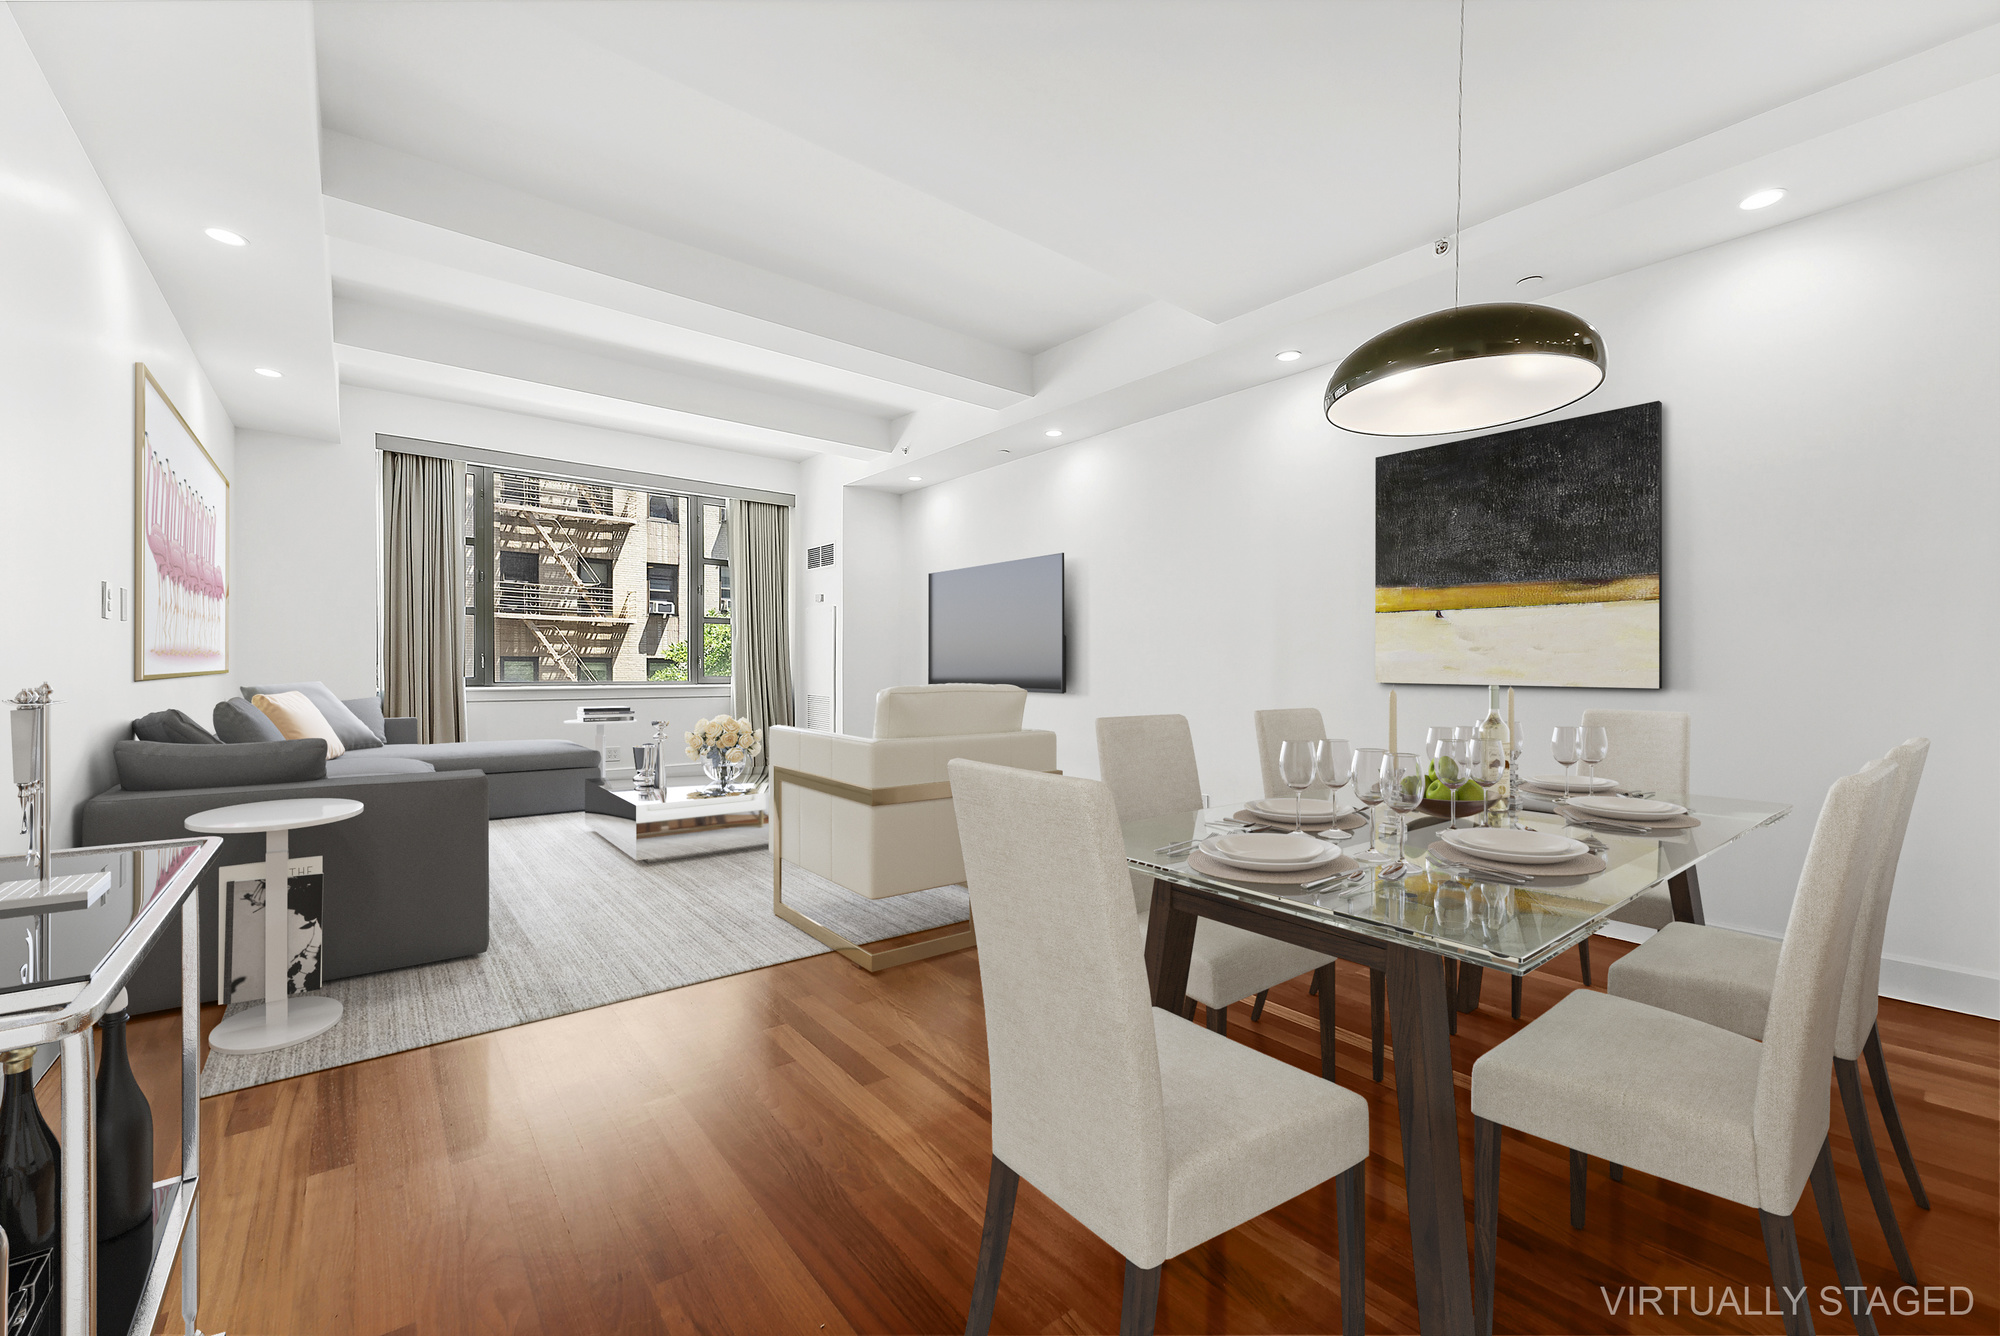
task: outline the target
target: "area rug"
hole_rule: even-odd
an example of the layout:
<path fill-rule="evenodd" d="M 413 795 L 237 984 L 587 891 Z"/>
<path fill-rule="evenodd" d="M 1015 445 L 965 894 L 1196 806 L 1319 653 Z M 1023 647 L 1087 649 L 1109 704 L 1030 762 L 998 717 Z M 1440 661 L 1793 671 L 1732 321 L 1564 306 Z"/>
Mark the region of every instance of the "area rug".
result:
<path fill-rule="evenodd" d="M 761 831 L 685 835 L 685 851 L 667 862 L 635 863 L 584 827 L 581 814 L 557 814 L 490 822 L 490 946 L 478 957 L 333 982 L 322 991 L 345 1006 L 341 1023 L 306 1043 L 264 1054 L 209 1054 L 199 1093 L 210 1096 L 436 1043 L 534 1021 L 827 952 L 819 942 L 772 915 L 770 854 Z M 854 941 L 869 942 L 967 919 L 968 893 L 956 885 L 873 902 L 787 864 L 786 901 Z"/>

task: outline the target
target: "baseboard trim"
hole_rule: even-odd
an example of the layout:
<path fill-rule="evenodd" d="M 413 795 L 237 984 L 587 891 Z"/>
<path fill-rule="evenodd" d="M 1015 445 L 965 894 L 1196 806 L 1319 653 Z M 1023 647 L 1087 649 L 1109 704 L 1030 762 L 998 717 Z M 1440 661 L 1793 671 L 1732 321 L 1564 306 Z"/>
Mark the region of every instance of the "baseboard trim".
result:
<path fill-rule="evenodd" d="M 2000 974 L 1946 965 L 1938 962 L 1884 954 L 1879 986 L 1881 996 L 1990 1019 L 2000 1019 Z M 1635 943 L 1651 938 L 1654 930 L 1639 926 L 1612 922 L 1600 926 L 1595 934 Z M 1744 927 L 1735 931 L 1756 932 Z M 1776 934 L 1754 933 L 1773 938 Z"/>

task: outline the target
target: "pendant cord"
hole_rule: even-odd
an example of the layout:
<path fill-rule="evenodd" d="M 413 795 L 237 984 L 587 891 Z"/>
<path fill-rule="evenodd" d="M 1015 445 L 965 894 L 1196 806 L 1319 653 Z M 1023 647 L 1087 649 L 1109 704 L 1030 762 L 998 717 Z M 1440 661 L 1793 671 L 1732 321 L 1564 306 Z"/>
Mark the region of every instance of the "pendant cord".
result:
<path fill-rule="evenodd" d="M 1465 39 L 1466 33 L 1466 0 L 1460 0 L 1457 88 L 1456 165 L 1454 223 L 1452 248 L 1454 261 L 1454 309 L 1460 305 L 1460 279 L 1462 264 L 1460 234 L 1462 226 Z"/>

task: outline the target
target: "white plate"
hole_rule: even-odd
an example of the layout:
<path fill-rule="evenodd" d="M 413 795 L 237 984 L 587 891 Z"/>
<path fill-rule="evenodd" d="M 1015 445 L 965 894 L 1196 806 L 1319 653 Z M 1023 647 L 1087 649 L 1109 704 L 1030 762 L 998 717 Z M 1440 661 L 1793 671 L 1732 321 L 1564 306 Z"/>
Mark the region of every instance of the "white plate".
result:
<path fill-rule="evenodd" d="M 1633 798 L 1615 795 L 1594 795 L 1573 798 L 1570 805 L 1588 813 L 1609 817 L 1660 818 L 1685 814 L 1687 809 L 1679 805 L 1659 800 Z"/>
<path fill-rule="evenodd" d="M 1252 800 L 1245 805 L 1248 810 L 1275 818 L 1290 819 L 1294 816 L 1294 806 L 1292 800 L 1283 798 L 1273 799 L 1260 798 Z M 1309 820 L 1325 820 L 1337 814 L 1335 804 L 1330 800 L 1308 798 L 1300 800 L 1298 812 L 1303 818 Z"/>
<path fill-rule="evenodd" d="M 1340 857 L 1342 852 L 1339 847 L 1310 836 L 1286 834 L 1215 835 L 1198 846 L 1207 855 L 1229 865 L 1250 870 L 1270 872 L 1304 870 L 1330 862 Z M 1297 845 L 1299 852 L 1284 858 L 1270 856 L 1278 846 L 1243 845 L 1247 841 L 1292 841 L 1296 839 L 1316 847 L 1309 851 Z M 1246 856 L 1246 848 L 1252 853 L 1265 856 Z"/>
<path fill-rule="evenodd" d="M 1525 829 L 1477 827 L 1443 831 L 1439 837 L 1454 850 L 1481 858 L 1528 864 L 1545 864 L 1565 861 L 1587 851 L 1587 846 L 1575 840 L 1541 831 Z"/>
<path fill-rule="evenodd" d="M 1614 778 L 1603 776 L 1589 777 L 1574 774 L 1569 781 L 1568 788 L 1570 792 L 1614 792 L 1619 786 L 1619 781 Z M 1564 791 L 1564 779 L 1561 774 L 1551 775 L 1527 775 L 1522 778 L 1523 788 L 1540 789 L 1559 794 Z"/>

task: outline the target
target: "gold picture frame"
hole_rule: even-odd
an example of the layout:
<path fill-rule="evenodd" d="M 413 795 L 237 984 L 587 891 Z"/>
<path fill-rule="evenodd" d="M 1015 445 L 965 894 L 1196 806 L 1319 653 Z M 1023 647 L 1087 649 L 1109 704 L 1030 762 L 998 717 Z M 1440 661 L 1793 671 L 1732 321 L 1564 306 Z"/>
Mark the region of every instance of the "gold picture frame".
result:
<path fill-rule="evenodd" d="M 228 669 L 230 575 L 229 480 L 145 364 L 135 363 L 134 581 L 132 594 L 134 681 L 227 673 Z M 149 396 L 165 410 L 151 414 L 154 431 L 149 435 Z"/>

